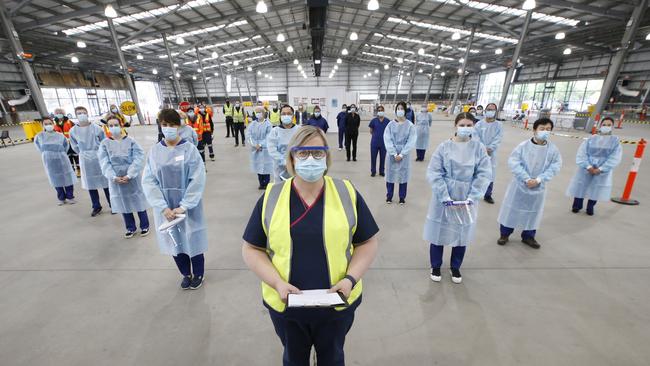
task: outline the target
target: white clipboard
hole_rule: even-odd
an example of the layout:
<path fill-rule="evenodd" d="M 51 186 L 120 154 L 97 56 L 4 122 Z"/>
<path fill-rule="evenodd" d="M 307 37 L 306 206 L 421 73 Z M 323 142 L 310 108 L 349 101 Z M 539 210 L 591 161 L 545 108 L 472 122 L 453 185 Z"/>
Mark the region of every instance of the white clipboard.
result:
<path fill-rule="evenodd" d="M 186 216 L 185 214 L 177 214 L 175 219 L 171 221 L 166 222 L 159 226 L 158 231 L 160 232 L 164 232 L 168 231 L 168 230 L 184 220 L 185 220 Z"/>

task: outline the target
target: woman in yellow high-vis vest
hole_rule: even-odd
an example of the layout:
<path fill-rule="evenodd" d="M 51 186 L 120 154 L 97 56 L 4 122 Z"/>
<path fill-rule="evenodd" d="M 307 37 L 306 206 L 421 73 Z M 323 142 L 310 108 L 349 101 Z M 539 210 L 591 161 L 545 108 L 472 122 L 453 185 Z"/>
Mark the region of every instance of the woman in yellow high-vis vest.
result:
<path fill-rule="evenodd" d="M 308 365 L 312 346 L 316 349 L 318 365 L 344 365 L 344 344 L 346 335 L 353 323 L 355 310 L 361 302 L 363 276 L 374 259 L 378 246 L 377 234 L 379 229 L 366 203 L 349 181 L 332 178 L 326 175 L 331 160 L 326 138 L 321 130 L 312 126 L 304 126 L 292 137 L 287 150 L 287 169 L 294 177 L 277 184 L 269 185 L 254 209 L 244 234 L 243 256 L 247 265 L 262 281 L 262 295 L 275 329 L 284 347 L 283 365 Z M 345 307 L 287 307 L 288 294 L 298 294 L 303 290 L 319 290 L 342 294 L 349 304 Z"/>

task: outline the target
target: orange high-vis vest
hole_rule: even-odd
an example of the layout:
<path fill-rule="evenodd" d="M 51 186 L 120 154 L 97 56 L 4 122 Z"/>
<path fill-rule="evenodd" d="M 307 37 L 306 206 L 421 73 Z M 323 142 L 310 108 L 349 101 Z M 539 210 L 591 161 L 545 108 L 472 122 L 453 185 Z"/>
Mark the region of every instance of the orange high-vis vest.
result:
<path fill-rule="evenodd" d="M 63 127 L 61 127 L 57 124 L 55 122 L 54 130 L 57 132 L 62 133 L 68 140 L 70 137 L 70 131 L 74 125 L 71 121 L 68 120 L 64 122 Z"/>
<path fill-rule="evenodd" d="M 202 137 L 204 129 L 203 119 L 200 114 L 199 116 L 197 113 L 195 122 L 193 122 L 188 118 L 186 118 L 186 124 L 194 129 L 198 137 L 198 141 L 202 141 Z"/>
<path fill-rule="evenodd" d="M 212 118 L 209 113 L 208 114 L 206 109 L 206 114 L 204 118 L 203 115 L 202 115 L 198 113 L 196 114 L 197 116 L 202 118 L 203 120 L 203 131 L 206 132 L 211 132 L 211 123 L 210 123 Z"/>

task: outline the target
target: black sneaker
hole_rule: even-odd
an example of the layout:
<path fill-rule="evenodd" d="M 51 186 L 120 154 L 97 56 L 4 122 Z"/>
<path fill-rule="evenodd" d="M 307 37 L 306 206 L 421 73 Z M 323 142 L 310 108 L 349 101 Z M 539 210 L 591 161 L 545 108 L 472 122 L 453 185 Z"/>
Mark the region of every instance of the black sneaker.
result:
<path fill-rule="evenodd" d="M 125 239 L 129 239 L 133 237 L 135 234 L 135 232 L 133 232 L 129 231 L 125 233 L 124 236 Z"/>
<path fill-rule="evenodd" d="M 587 215 L 592 216 L 594 215 L 594 211 L 592 210 L 588 210 L 587 208 L 586 213 Z"/>
<path fill-rule="evenodd" d="M 458 284 L 460 284 L 462 281 L 462 276 L 459 270 L 459 269 L 450 268 L 450 272 L 452 276 L 451 279 L 453 283 Z"/>
<path fill-rule="evenodd" d="M 236 147 L 237 147 L 240 145 L 238 144 L 233 145 Z"/>
<path fill-rule="evenodd" d="M 186 290 L 188 290 L 190 287 L 192 281 L 192 277 L 190 276 L 184 276 L 182 281 L 181 284 L 181 289 Z"/>
<path fill-rule="evenodd" d="M 534 249 L 538 249 L 542 246 L 533 238 L 522 238 L 522 242 L 527 245 Z"/>
<path fill-rule="evenodd" d="M 387 204 L 392 204 L 392 199 L 387 198 L 386 201 Z"/>
<path fill-rule="evenodd" d="M 405 203 L 405 199 L 400 199 L 399 202 L 400 205 L 404 205 Z"/>
<path fill-rule="evenodd" d="M 495 203 L 494 199 L 490 196 L 486 196 L 485 198 L 484 196 L 484 201 L 490 204 L 494 204 Z"/>
<path fill-rule="evenodd" d="M 191 281 L 190 288 L 190 289 L 194 290 L 199 288 L 202 286 L 203 282 L 203 276 L 198 276 L 200 277 L 193 277 Z"/>
<path fill-rule="evenodd" d="M 440 282 L 441 280 L 441 273 L 440 268 L 432 268 L 431 271 L 430 275 L 430 279 L 435 282 Z"/>
<path fill-rule="evenodd" d="M 140 233 L 141 238 L 142 237 L 146 237 L 149 233 L 149 229 L 148 228 L 146 229 L 142 229 Z"/>
<path fill-rule="evenodd" d="M 100 214 L 102 210 L 101 206 L 100 208 L 96 208 L 92 210 L 91 215 L 91 217 L 94 217 Z"/>
<path fill-rule="evenodd" d="M 578 213 L 580 210 L 581 209 L 573 208 L 572 209 L 573 214 L 574 213 Z"/>
<path fill-rule="evenodd" d="M 371 177 L 375 177 L 376 175 L 376 173 L 371 173 Z"/>
<path fill-rule="evenodd" d="M 502 246 L 506 244 L 508 242 L 509 238 L 508 236 L 502 236 L 497 240 L 497 244 Z"/>
<path fill-rule="evenodd" d="M 245 147 L 247 145 L 244 143 L 242 143 L 242 147 Z"/>
<path fill-rule="evenodd" d="M 385 175 L 385 173 L 379 173 L 380 176 L 384 177 Z"/>
<path fill-rule="evenodd" d="M 358 160 L 355 158 L 353 158 L 353 161 L 356 162 Z"/>

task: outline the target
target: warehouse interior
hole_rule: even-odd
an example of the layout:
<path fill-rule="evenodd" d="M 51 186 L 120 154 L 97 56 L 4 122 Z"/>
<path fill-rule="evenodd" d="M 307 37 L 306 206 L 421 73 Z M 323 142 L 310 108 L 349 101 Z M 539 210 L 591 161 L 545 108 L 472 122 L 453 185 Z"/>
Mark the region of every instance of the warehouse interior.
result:
<path fill-rule="evenodd" d="M 643 152 L 650 133 L 650 0 L 352 0 L 4 0 L 0 5 L 0 170 L 4 256 L 0 256 L 0 324 L 2 365 L 282 365 L 283 348 L 261 298 L 260 280 L 242 259 L 243 234 L 261 192 L 249 162 L 250 150 L 226 137 L 226 100 L 242 106 L 249 127 L 259 102 L 269 111 L 276 105 L 303 106 L 311 114 L 316 106 L 331 127 L 326 134 L 332 161 L 326 175 L 351 181 L 379 225 L 378 252 L 364 277 L 363 298 L 345 342 L 346 365 L 649 365 L 650 316 L 647 311 L 650 249 L 646 244 L 650 182 Z M 206 180 L 203 201 L 209 248 L 205 253 L 205 286 L 195 291 L 181 291 L 175 263 L 159 251 L 155 235 L 125 239 L 121 215 L 90 216 L 90 199 L 79 182 L 75 182 L 76 205 L 58 205 L 35 144 L 44 117 L 53 118 L 60 107 L 72 122 L 78 105 L 86 108 L 91 122 L 102 127 L 113 104 L 126 116 L 128 133 L 147 154 L 160 142 L 157 115 L 163 107 L 184 111 L 201 104 L 214 110 L 214 160 L 205 160 Z M 480 203 L 474 239 L 465 256 L 462 284 L 452 283 L 445 269 L 441 283 L 430 281 L 429 245 L 421 235 L 433 190 L 426 176 L 435 147 L 454 136 L 456 114 L 494 102 L 503 131 L 494 184 L 494 204 Z M 542 249 L 534 250 L 512 237 L 507 246 L 500 246 L 498 215 L 512 175 L 507 162 L 515 147 L 534 136 L 533 121 L 546 117 L 555 123 L 550 139 L 562 156 L 562 169 L 547 185 L 543 219 L 537 234 Z M 412 162 L 406 205 L 387 205 L 385 179 L 370 176 L 371 122 L 381 104 L 392 121 L 401 100 L 431 115 L 425 162 Z M 573 213 L 566 192 L 577 169 L 576 154 L 607 116 L 611 119 L 622 150 L 621 162 L 612 173 L 611 195 L 616 201 L 599 201 L 594 216 Z M 360 121 L 357 159 L 350 163 L 339 147 L 337 118 L 343 105 L 356 105 Z"/>

